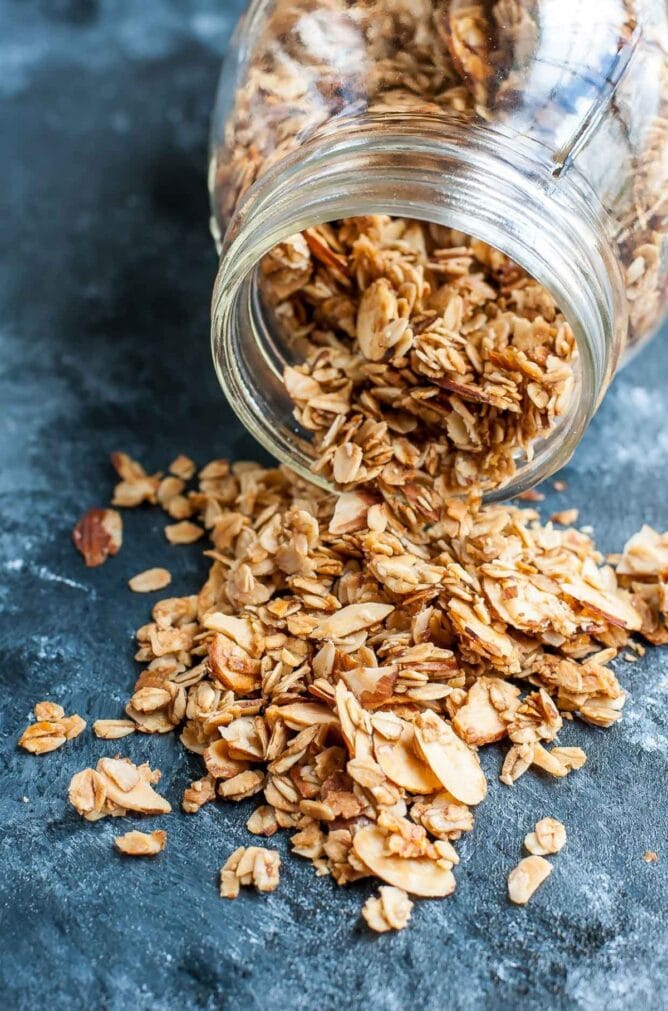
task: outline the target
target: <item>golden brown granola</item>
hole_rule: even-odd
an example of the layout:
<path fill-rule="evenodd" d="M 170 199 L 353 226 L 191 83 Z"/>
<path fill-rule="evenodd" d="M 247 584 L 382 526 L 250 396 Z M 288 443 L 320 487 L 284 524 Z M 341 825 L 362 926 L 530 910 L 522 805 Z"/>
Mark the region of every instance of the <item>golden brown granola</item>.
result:
<path fill-rule="evenodd" d="M 185 747 L 201 756 L 207 774 L 184 791 L 183 809 L 191 814 L 218 796 L 235 801 L 256 794 L 261 802 L 246 823 L 251 834 L 268 837 L 283 827 L 292 831 L 292 850 L 341 884 L 370 876 L 413 896 L 446 896 L 455 889 L 456 841 L 474 826 L 474 809 L 489 788 L 476 749 L 499 740 L 510 744 L 500 778 L 509 785 L 531 768 L 561 778 L 587 761 L 581 748 L 557 743 L 566 716 L 609 727 L 620 718 L 625 695 L 609 665 L 643 624 L 635 581 L 657 579 L 656 540 L 642 574 L 631 544 L 619 579 L 585 532 L 542 524 L 535 510 L 508 504 L 483 506 L 479 496 L 444 499 L 426 522 L 408 522 L 400 502 L 381 498 L 373 484 L 336 495 L 309 484 L 286 469 L 217 460 L 200 471 L 198 488 L 184 493 L 210 538 L 208 578 L 197 595 L 165 599 L 153 605 L 152 620 L 137 631 L 141 672 L 126 711 L 135 728 L 148 734 L 179 730 Z M 554 819 L 542 819 L 526 840 L 533 857 L 513 875 L 513 894 L 524 900 L 548 871 L 534 860 L 563 846 L 566 831 Z M 221 893 L 234 898 L 242 883 L 275 878 L 260 847 L 240 848 L 223 867 Z M 75 791 L 76 805 L 88 818 L 129 806 L 120 798 L 98 801 L 96 773 L 88 769 Z M 364 916 L 375 925 L 399 923 L 404 908 L 391 890 L 386 910 L 381 898 L 371 901 Z"/>
<path fill-rule="evenodd" d="M 414 115 L 457 125 L 506 127 L 509 117 L 519 116 L 518 128 L 560 160 L 563 128 L 577 133 L 589 114 L 570 104 L 573 89 L 591 93 L 591 75 L 604 80 L 638 30 L 635 0 L 626 0 L 610 23 L 607 44 L 597 51 L 598 65 L 575 71 L 566 93 L 558 75 L 567 57 L 560 34 L 545 38 L 535 4 L 515 0 L 494 0 L 488 4 L 427 0 L 368 0 L 350 5 L 349 0 L 319 0 L 316 18 L 326 10 L 328 47 L 313 44 L 312 4 L 275 0 L 267 17 L 256 19 L 251 57 L 226 117 L 212 167 L 212 188 L 218 228 L 224 232 L 243 196 L 255 182 L 314 137 L 365 116 L 403 117 Z M 607 117 L 630 185 L 611 187 L 597 151 L 585 148 L 574 157 L 599 190 L 614 223 L 614 243 L 625 277 L 630 319 L 629 345 L 644 339 L 658 323 L 665 308 L 668 165 L 665 154 L 668 131 L 668 63 L 655 39 L 659 84 L 656 107 L 628 123 L 639 80 L 635 74 L 623 76 Z M 332 233 L 326 224 L 288 241 L 267 257 L 261 269 L 281 300 L 289 300 L 296 286 L 309 285 L 309 298 L 330 300 L 322 315 L 353 321 L 347 288 L 356 282 L 346 271 L 345 251 L 331 241 Z M 383 291 L 376 339 L 385 345 L 402 340 L 390 297 Z M 452 251 L 443 271 L 446 279 L 467 271 L 467 250 Z M 287 305 L 282 311 L 297 328 L 304 320 Z M 537 53 L 542 57 L 542 71 L 536 74 Z M 345 52 L 343 61 L 329 54 Z M 515 268 L 505 267 L 510 280 Z"/>
<path fill-rule="evenodd" d="M 160 770 L 151 770 L 147 763 L 137 766 L 127 758 L 100 758 L 95 769 L 88 768 L 78 773 L 72 778 L 69 789 L 69 801 L 82 817 L 89 821 L 95 821 L 108 816 L 116 817 L 124 816 L 130 811 L 147 815 L 165 814 L 172 810 L 170 804 L 154 790 L 153 786 L 160 778 Z"/>
<path fill-rule="evenodd" d="M 380 886 L 378 897 L 370 897 L 362 908 L 362 915 L 369 927 L 376 932 L 386 932 L 392 930 L 400 930 L 408 925 L 414 905 L 404 890 L 391 886 Z"/>
<path fill-rule="evenodd" d="M 34 708 L 34 714 L 36 721 L 28 726 L 23 732 L 18 742 L 19 746 L 33 754 L 40 755 L 56 750 L 68 740 L 74 739 L 86 728 L 86 722 L 77 714 L 67 717 L 63 708 L 59 704 L 49 701 L 44 701 L 36 704 Z"/>
<path fill-rule="evenodd" d="M 539 854 L 523 858 L 510 873 L 508 879 L 508 895 L 511 902 L 520 905 L 526 904 L 539 886 L 543 883 L 553 870 L 552 865 Z"/>
<path fill-rule="evenodd" d="M 520 457 L 531 458 L 534 441 L 547 435 L 570 405 L 576 347 L 572 331 L 548 292 L 502 254 L 479 241 L 446 228 L 412 220 L 370 214 L 310 230 L 291 284 L 285 286 L 299 235 L 287 240 L 271 253 L 271 263 L 283 262 L 282 271 L 264 270 L 263 291 L 293 346 L 296 364 L 285 369 L 284 379 L 299 425 L 312 440 L 315 458 L 313 470 L 343 490 L 372 486 L 377 498 L 391 504 L 409 526 L 429 520 L 453 491 L 501 486 L 515 473 Z M 317 250 L 308 238 L 317 234 Z"/>
<path fill-rule="evenodd" d="M 150 833 L 146 833 L 139 831 L 130 831 L 114 839 L 114 845 L 121 853 L 131 856 L 154 856 L 165 849 L 167 838 L 166 832 L 162 830 L 155 830 Z"/>
<path fill-rule="evenodd" d="M 280 855 L 275 851 L 261 847 L 239 847 L 228 859 L 220 871 L 220 896 L 231 900 L 237 898 L 241 886 L 254 886 L 257 891 L 266 893 L 275 891 L 279 884 Z"/>

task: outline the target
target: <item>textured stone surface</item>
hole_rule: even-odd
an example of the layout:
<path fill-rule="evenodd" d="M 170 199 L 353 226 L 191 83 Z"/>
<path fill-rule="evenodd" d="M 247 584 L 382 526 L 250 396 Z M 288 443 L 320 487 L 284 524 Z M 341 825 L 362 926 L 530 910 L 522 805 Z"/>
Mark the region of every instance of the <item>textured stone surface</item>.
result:
<path fill-rule="evenodd" d="M 157 470 L 180 450 L 202 461 L 216 455 L 247 456 L 257 452 L 225 406 L 209 362 L 207 305 L 216 262 L 206 223 L 205 167 L 207 122 L 220 59 L 242 0 L 109 0 L 10 0 L 0 7 L 0 201 L 3 206 L 0 236 L 0 637 L 2 689 L 0 827 L 0 899 L 3 1007 L 128 1009 L 375 1007 L 379 1009 L 579 1008 L 588 1011 L 662 1005 L 668 959 L 666 931 L 668 655 L 654 650 L 637 665 L 622 665 L 621 677 L 632 693 L 622 726 L 607 732 L 568 724 L 560 740 L 587 748 L 589 765 L 562 783 L 528 773 L 512 791 L 497 785 L 479 812 L 476 831 L 462 843 L 457 893 L 446 902 L 418 902 L 410 928 L 399 936 L 372 937 L 359 925 L 358 910 L 371 889 L 366 883 L 342 891 L 287 855 L 278 893 L 223 902 L 217 897 L 216 872 L 230 850 L 249 839 L 243 825 L 251 804 L 208 807 L 192 819 L 178 813 L 143 824 L 168 829 L 168 849 L 152 862 L 125 860 L 112 849 L 112 835 L 140 825 L 129 819 L 86 825 L 66 805 L 66 788 L 73 772 L 116 750 L 163 768 L 163 790 L 175 806 L 198 765 L 172 738 L 97 741 L 89 733 L 44 759 L 17 752 L 15 743 L 35 701 L 51 696 L 88 719 L 117 715 L 134 675 L 132 631 L 147 615 L 150 601 L 125 589 L 127 577 L 150 565 L 167 565 L 174 573 L 174 592 L 191 592 L 205 570 L 197 547 L 172 549 L 162 537 L 163 514 L 148 510 L 126 514 L 125 548 L 102 569 L 87 571 L 69 543 L 69 531 L 83 507 L 105 503 L 112 481 L 106 453 L 123 447 Z M 659 338 L 618 380 L 567 471 L 568 493 L 550 494 L 544 509 L 577 505 L 607 551 L 617 548 L 644 520 L 667 527 L 668 411 L 665 392 L 668 346 Z M 570 837 L 550 879 L 524 910 L 508 905 L 505 877 L 518 858 L 524 833 L 544 814 L 564 820 Z M 488 748 L 483 763 L 494 779 L 501 754 Z M 641 860 L 647 848 L 661 854 L 657 865 Z"/>

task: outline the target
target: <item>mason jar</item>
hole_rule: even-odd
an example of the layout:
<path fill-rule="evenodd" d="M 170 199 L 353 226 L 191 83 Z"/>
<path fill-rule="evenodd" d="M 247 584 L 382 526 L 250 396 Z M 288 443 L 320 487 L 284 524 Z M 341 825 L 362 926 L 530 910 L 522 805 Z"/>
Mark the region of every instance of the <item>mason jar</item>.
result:
<path fill-rule="evenodd" d="M 241 421 L 272 454 L 312 479 L 313 447 L 308 433 L 299 427 L 282 379 L 285 366 L 299 360 L 299 348 L 287 338 L 262 293 L 260 264 L 271 250 L 290 236 L 326 222 L 374 213 L 430 221 L 479 239 L 507 255 L 546 288 L 572 327 L 577 345 L 574 385 L 568 408 L 554 429 L 517 463 L 516 473 L 495 496 L 512 497 L 545 478 L 569 460 L 621 362 L 651 337 L 665 316 L 668 266 L 668 19 L 664 0 L 501 0 L 488 4 L 457 0 L 255 0 L 240 22 L 223 71 L 212 126 L 210 169 L 212 228 L 221 256 L 212 302 L 213 358 L 222 387 Z"/>

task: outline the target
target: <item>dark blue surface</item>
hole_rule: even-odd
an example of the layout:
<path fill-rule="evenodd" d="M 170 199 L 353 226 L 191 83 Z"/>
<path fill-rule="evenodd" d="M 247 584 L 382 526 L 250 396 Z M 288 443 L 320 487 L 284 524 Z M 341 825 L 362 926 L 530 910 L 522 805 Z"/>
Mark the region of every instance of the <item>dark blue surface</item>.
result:
<path fill-rule="evenodd" d="M 574 1008 L 590 1011 L 666 1006 L 668 821 L 666 794 L 668 666 L 665 652 L 650 651 L 642 663 L 620 666 L 620 677 L 632 693 L 621 726 L 608 732 L 567 724 L 560 741 L 587 749 L 588 765 L 562 783 L 529 773 L 511 791 L 496 784 L 478 814 L 476 831 L 462 842 L 457 893 L 446 902 L 419 902 L 409 929 L 398 936 L 370 937 L 357 918 L 370 884 L 339 890 L 286 851 L 279 892 L 225 903 L 217 897 L 216 872 L 233 847 L 251 840 L 243 826 L 251 804 L 208 807 L 190 819 L 177 811 L 161 821 L 169 836 L 167 851 L 152 862 L 125 861 L 113 852 L 112 837 L 138 821 L 82 822 L 66 804 L 67 785 L 73 772 L 116 750 L 161 767 L 164 791 L 177 810 L 182 790 L 200 765 L 171 738 L 131 737 L 111 746 L 87 733 L 52 755 L 35 759 L 14 747 L 35 701 L 51 696 L 88 719 L 118 715 L 134 676 L 132 632 L 148 615 L 150 600 L 127 592 L 126 578 L 147 566 L 166 564 L 174 573 L 174 593 L 193 592 L 206 569 L 198 549 L 171 549 L 162 535 L 163 513 L 140 510 L 126 514 L 124 550 L 100 570 L 86 570 L 69 542 L 70 529 L 83 507 L 106 504 L 112 481 L 107 452 L 123 447 L 155 470 L 183 451 L 199 459 L 259 455 L 233 418 L 218 389 L 208 355 L 208 303 L 216 262 L 208 231 L 205 183 L 207 123 L 221 57 L 242 0 L 108 0 L 6 0 L 0 7 L 0 245 L 0 644 L 2 689 L 0 835 L 1 1005 L 10 1009 L 255 1009 L 311 1008 L 438 1009 Z M 668 528 L 667 343 L 660 338 L 617 381 L 565 477 L 571 486 L 566 494 L 551 493 L 544 510 L 577 505 L 605 551 L 616 549 L 644 520 Z M 520 855 L 522 838 L 538 817 L 550 814 L 565 821 L 570 837 L 550 880 L 525 910 L 507 905 L 505 877 Z M 501 753 L 488 748 L 483 762 L 494 781 Z M 641 860 L 647 849 L 660 853 L 658 865 Z"/>

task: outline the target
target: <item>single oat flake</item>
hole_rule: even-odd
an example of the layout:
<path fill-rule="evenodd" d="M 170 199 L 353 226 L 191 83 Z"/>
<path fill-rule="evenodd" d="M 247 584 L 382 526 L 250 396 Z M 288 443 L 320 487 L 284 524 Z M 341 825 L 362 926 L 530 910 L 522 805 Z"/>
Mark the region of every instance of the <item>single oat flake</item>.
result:
<path fill-rule="evenodd" d="M 129 856 L 153 856 L 165 849 L 167 837 L 166 832 L 162 830 L 155 830 L 150 833 L 146 833 L 138 831 L 131 831 L 114 839 L 114 846 L 122 853 Z"/>
<path fill-rule="evenodd" d="M 551 873 L 553 869 L 551 864 L 540 855 L 532 855 L 521 860 L 517 866 L 511 872 L 508 878 L 508 896 L 513 904 L 525 905 L 537 889 Z"/>
<path fill-rule="evenodd" d="M 170 584 L 172 579 L 171 574 L 167 569 L 157 567 L 149 569 L 137 574 L 129 580 L 129 588 L 137 593 L 153 592 L 164 588 Z"/>

